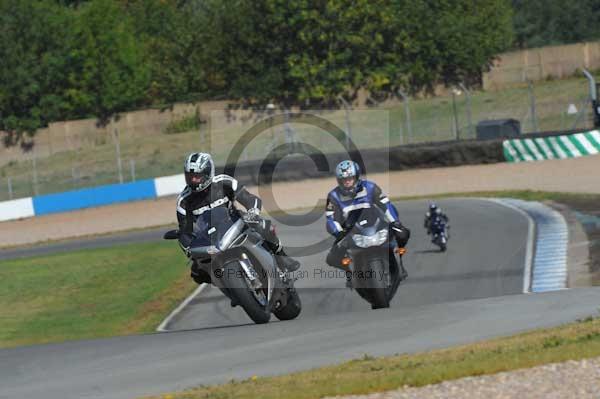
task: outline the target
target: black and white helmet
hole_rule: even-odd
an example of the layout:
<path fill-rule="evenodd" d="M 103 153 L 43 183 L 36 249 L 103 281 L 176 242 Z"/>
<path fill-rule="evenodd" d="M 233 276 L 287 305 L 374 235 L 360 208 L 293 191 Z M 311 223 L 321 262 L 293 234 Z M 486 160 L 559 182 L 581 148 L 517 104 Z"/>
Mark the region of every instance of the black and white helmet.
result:
<path fill-rule="evenodd" d="M 209 187 L 215 175 L 215 170 L 214 163 L 210 154 L 196 152 L 190 154 L 186 159 L 184 167 L 184 171 L 186 183 L 193 191 L 202 191 Z"/>

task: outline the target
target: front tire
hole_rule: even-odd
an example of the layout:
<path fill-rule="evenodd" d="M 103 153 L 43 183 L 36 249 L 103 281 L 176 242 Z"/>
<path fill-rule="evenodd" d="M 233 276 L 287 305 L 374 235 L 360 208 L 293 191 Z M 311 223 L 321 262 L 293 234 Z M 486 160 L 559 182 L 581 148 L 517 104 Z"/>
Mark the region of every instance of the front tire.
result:
<path fill-rule="evenodd" d="M 252 289 L 248 284 L 246 280 L 244 271 L 237 261 L 225 264 L 222 279 L 224 285 L 232 297 L 231 299 L 242 307 L 249 317 L 257 324 L 262 324 L 267 323 L 270 319 L 271 313 L 268 305 L 261 305 L 256 298 Z"/>
<path fill-rule="evenodd" d="M 389 299 L 387 294 L 386 279 L 384 278 L 385 266 L 381 259 L 369 259 L 365 271 L 365 278 L 359 278 L 360 283 L 370 300 L 372 309 L 389 308 Z"/>

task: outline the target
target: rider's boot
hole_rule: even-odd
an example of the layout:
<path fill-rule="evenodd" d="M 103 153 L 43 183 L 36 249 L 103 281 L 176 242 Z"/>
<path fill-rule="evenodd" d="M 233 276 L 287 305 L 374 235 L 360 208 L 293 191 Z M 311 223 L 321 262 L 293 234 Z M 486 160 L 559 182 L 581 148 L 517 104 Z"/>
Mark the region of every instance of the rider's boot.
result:
<path fill-rule="evenodd" d="M 269 224 L 263 231 L 262 233 L 265 238 L 265 244 L 271 251 L 275 256 L 278 266 L 285 272 L 291 272 L 296 271 L 300 267 L 300 263 L 287 255 L 284 250 L 280 240 L 276 235 L 273 226 Z"/>
<path fill-rule="evenodd" d="M 280 246 L 278 251 L 274 253 L 276 258 L 279 266 L 283 271 L 287 272 L 291 272 L 296 271 L 300 267 L 300 263 L 296 260 L 288 256 L 285 252 L 282 246 Z"/>
<path fill-rule="evenodd" d="M 204 283 L 208 284 L 212 283 L 212 280 L 210 275 L 205 271 L 198 267 L 198 266 L 195 261 L 194 261 L 191 266 L 190 275 L 195 282 L 200 285 Z"/>

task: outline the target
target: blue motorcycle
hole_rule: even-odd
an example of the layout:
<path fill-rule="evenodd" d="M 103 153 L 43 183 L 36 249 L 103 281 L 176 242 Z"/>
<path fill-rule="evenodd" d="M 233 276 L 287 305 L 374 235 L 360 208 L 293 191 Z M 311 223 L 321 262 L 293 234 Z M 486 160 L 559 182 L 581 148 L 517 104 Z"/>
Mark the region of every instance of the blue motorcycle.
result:
<path fill-rule="evenodd" d="M 449 239 L 449 231 L 450 227 L 448 223 L 441 217 L 435 217 L 430 221 L 429 226 L 429 230 L 431 234 L 432 238 L 432 243 L 440 248 L 440 252 L 445 252 L 447 248 L 447 244 Z"/>

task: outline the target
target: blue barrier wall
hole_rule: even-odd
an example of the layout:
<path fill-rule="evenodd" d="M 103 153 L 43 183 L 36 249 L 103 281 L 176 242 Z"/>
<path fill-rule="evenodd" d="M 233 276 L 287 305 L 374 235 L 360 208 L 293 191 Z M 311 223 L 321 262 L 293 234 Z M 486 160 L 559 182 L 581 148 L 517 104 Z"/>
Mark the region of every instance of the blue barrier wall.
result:
<path fill-rule="evenodd" d="M 149 179 L 131 183 L 116 184 L 65 192 L 44 195 L 33 197 L 33 207 L 36 216 L 53 213 L 56 213 L 91 207 L 96 207 L 116 203 L 157 198 L 154 179 Z"/>

